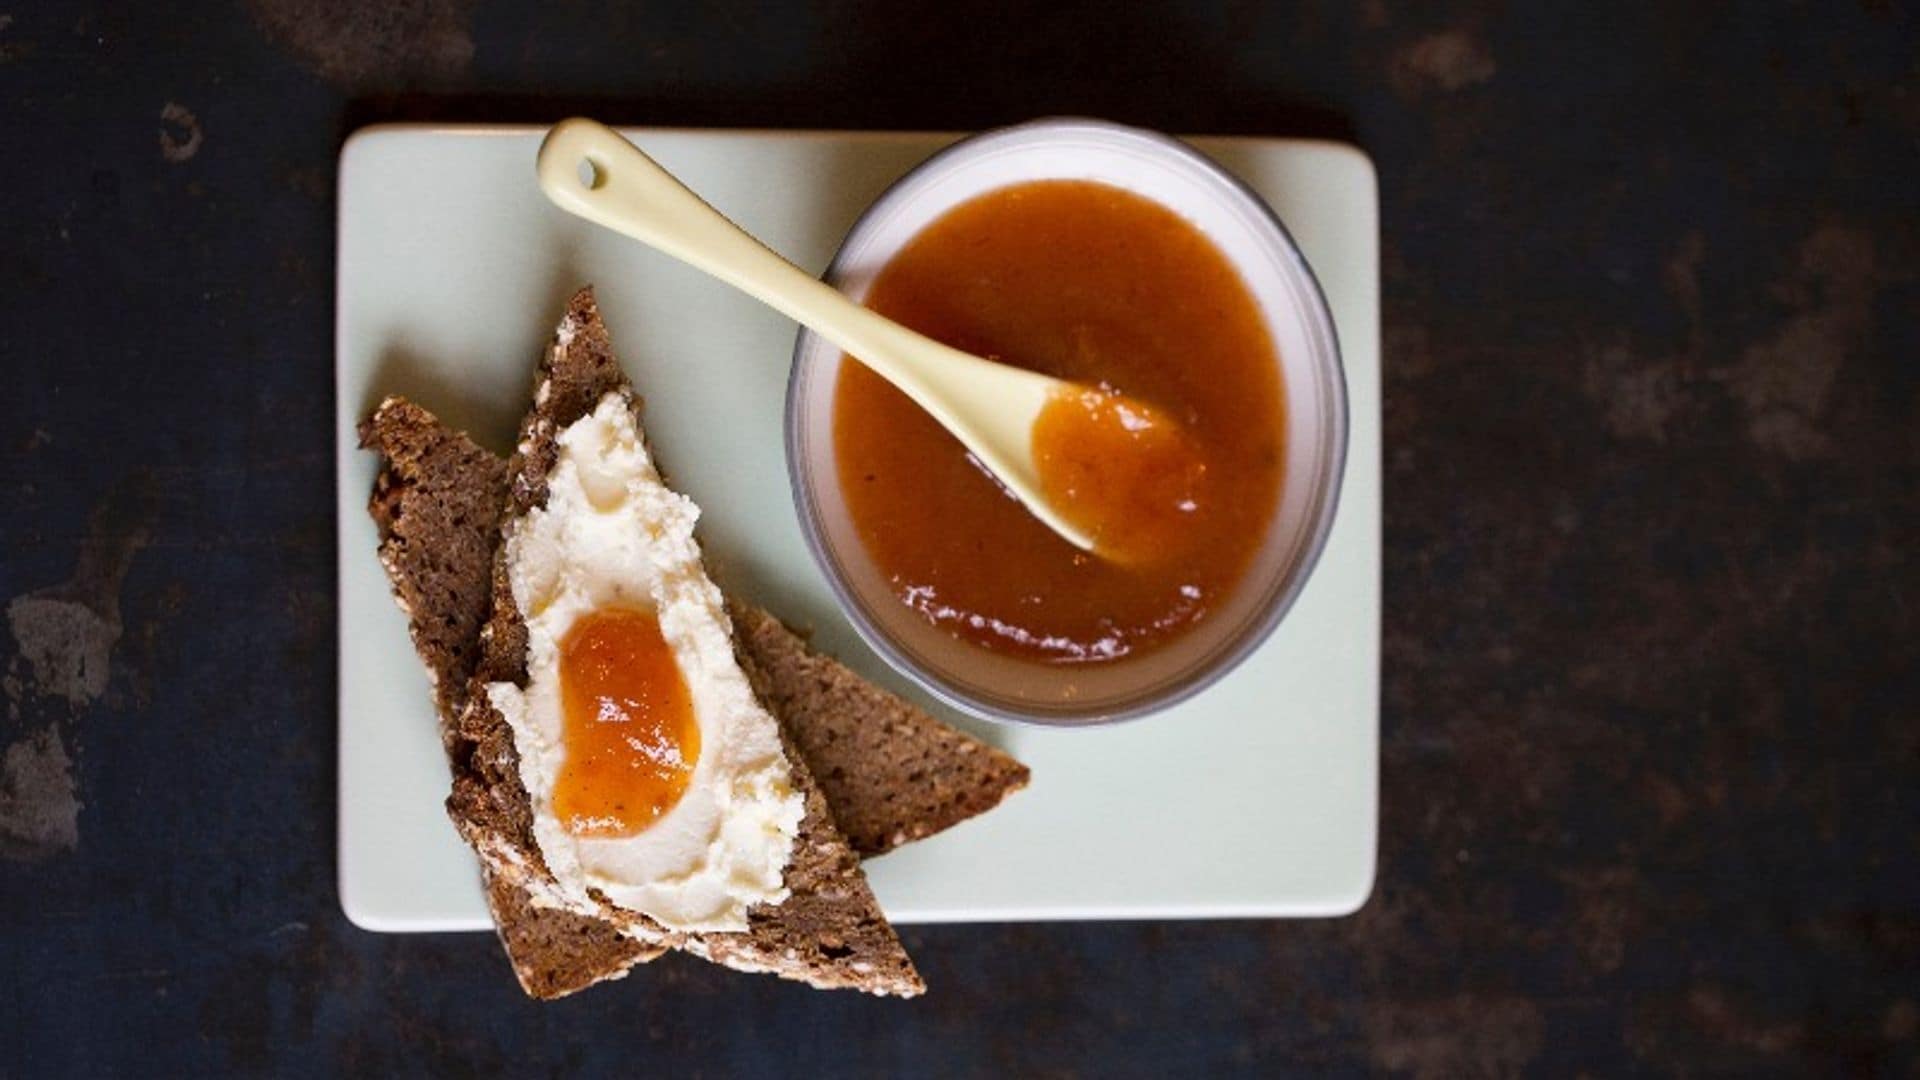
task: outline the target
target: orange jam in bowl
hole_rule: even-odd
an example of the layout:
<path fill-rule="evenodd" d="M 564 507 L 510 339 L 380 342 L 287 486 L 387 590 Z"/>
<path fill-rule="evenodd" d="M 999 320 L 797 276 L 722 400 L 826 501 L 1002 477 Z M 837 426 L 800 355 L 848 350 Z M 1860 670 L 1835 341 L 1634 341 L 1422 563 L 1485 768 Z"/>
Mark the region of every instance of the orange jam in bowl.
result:
<path fill-rule="evenodd" d="M 1204 443 L 1167 414 L 1103 387 L 1053 395 L 1033 424 L 1033 451 L 1043 497 L 1090 537 L 1099 557 L 1136 569 L 1188 558 L 1207 533 L 1202 524 L 1213 511 L 1219 494 L 1210 479 L 1210 455 Z"/>
<path fill-rule="evenodd" d="M 833 442 L 842 487 L 859 538 L 902 602 L 942 629 L 985 649 L 1042 663 L 1117 664 L 1159 648 L 1201 624 L 1243 578 L 1279 495 L 1286 423 L 1275 350 L 1259 308 L 1233 266 L 1197 228 L 1163 206 L 1108 185 L 1082 181 L 1037 181 L 991 191 L 953 208 L 912 239 L 882 270 L 865 297 L 870 308 L 950 345 L 1099 389 L 1061 396 L 1044 408 L 1035 427 L 1036 460 L 1046 495 L 1096 539 L 1094 556 L 1058 537 L 1005 492 L 936 421 L 860 363 L 841 363 L 835 400 Z"/>
<path fill-rule="evenodd" d="M 1092 121 L 1044 121 L 980 135 L 937 154 L 892 187 L 854 227 L 826 275 L 829 283 L 896 321 L 948 345 L 1074 383 L 1044 407 L 1033 431 L 1040 484 L 1053 506 L 1096 539 L 1096 552 L 1080 551 L 1048 529 L 903 394 L 815 334 L 800 332 L 788 397 L 787 456 L 806 540 L 852 624 L 881 656 L 945 701 L 986 718 L 1079 726 L 1145 715 L 1197 693 L 1254 652 L 1301 592 L 1331 527 L 1346 448 L 1345 384 L 1329 309 L 1299 251 L 1260 199 L 1197 151 L 1160 135 Z"/>

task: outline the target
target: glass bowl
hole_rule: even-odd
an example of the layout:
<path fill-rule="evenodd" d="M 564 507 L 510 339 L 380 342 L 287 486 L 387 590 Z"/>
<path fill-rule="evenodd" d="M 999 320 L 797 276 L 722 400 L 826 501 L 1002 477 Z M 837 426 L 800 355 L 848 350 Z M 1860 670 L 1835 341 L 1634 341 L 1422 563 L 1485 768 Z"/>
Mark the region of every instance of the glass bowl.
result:
<path fill-rule="evenodd" d="M 1283 486 L 1265 538 L 1237 589 L 1204 622 L 1143 656 L 1109 664 L 1047 664 L 995 654 L 932 625 L 895 597 L 859 539 L 841 491 L 832 447 L 834 390 L 843 357 L 839 349 L 803 328 L 797 339 L 786 404 L 787 461 L 805 538 L 841 606 L 864 640 L 887 661 L 940 699 L 971 714 L 997 721 L 1083 727 L 1145 716 L 1199 693 L 1253 652 L 1279 623 L 1309 578 L 1335 514 L 1347 443 L 1347 392 L 1333 320 L 1318 283 L 1291 236 L 1259 196 L 1191 146 L 1165 135 L 1098 121 L 1054 118 L 991 131 L 961 141 L 929 158 L 890 187 L 854 224 L 825 275 L 831 285 L 860 301 L 880 271 L 908 241 L 951 208 L 988 191 L 1032 180 L 1077 179 L 1104 182 L 1158 202 L 1201 229 L 1236 267 L 1267 321 L 1281 368 L 1287 426 Z"/>

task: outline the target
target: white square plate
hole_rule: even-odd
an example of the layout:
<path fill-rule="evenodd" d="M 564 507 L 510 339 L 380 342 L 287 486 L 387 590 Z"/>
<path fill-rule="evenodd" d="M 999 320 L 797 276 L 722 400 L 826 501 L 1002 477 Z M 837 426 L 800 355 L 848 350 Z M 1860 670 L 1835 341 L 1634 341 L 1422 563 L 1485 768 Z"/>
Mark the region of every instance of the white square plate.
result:
<path fill-rule="evenodd" d="M 864 647 L 836 607 L 800 536 L 783 459 L 782 406 L 794 325 L 719 283 L 549 206 L 532 179 L 538 128 L 374 127 L 351 137 L 341 155 L 336 356 L 340 647 L 339 888 L 346 915 L 365 929 L 397 932 L 488 928 L 474 857 L 456 836 L 441 807 L 449 782 L 426 682 L 375 556 L 376 532 L 364 509 L 376 462 L 357 446 L 355 426 L 386 393 L 405 393 L 499 452 L 508 449 L 530 388 L 532 366 L 570 292 L 592 282 L 626 368 L 647 399 L 647 430 L 675 484 L 703 506 L 701 537 L 717 579 L 799 625 L 859 671 L 1009 750 L 1032 768 L 1033 784 L 991 813 L 866 864 L 886 912 L 898 922 L 1336 915 L 1356 909 L 1371 891 L 1376 845 L 1380 539 L 1380 371 L 1376 179 L 1369 159 L 1351 147 L 1323 142 L 1243 138 L 1192 140 L 1273 204 L 1312 263 L 1334 310 L 1350 389 L 1351 439 L 1338 518 L 1310 585 L 1263 649 L 1215 687 L 1166 714 L 1112 728 L 1080 731 L 990 728 L 932 704 Z M 894 179 L 956 136 L 932 134 L 643 131 L 626 133 L 721 210 L 806 269 L 821 271 L 854 218 Z"/>

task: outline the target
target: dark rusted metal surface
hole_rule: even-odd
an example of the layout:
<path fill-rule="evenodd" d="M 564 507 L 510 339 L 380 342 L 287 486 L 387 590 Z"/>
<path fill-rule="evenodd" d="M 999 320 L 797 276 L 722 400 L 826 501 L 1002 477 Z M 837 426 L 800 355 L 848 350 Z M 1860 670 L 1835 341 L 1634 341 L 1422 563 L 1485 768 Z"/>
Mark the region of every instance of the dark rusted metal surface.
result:
<path fill-rule="evenodd" d="M 1518 5 L 998 5 L 513 4 L 452 0 L 333 5 L 255 0 L 208 5 L 0 3 L 0 600 L 6 610 L 0 811 L 0 1075 L 781 1072 L 1108 1074 L 1323 1070 L 1424 1075 L 1764 1070 L 1911 1074 L 1920 1056 L 1920 657 L 1916 650 L 1920 307 L 1920 38 L 1911 4 Z M 1361 915 L 1333 922 L 927 928 L 905 932 L 934 990 L 912 1005 L 824 995 L 670 958 L 617 985 L 551 1006 L 523 1001 L 489 939 L 374 937 L 343 921 L 333 886 L 334 571 L 330 402 L 334 155 L 348 130 L 372 119 L 551 120 L 576 110 L 645 124 L 969 129 L 1046 114 L 1087 113 L 1171 130 L 1324 135 L 1357 141 L 1378 160 L 1384 216 L 1387 511 L 1382 840 L 1377 893 Z"/>

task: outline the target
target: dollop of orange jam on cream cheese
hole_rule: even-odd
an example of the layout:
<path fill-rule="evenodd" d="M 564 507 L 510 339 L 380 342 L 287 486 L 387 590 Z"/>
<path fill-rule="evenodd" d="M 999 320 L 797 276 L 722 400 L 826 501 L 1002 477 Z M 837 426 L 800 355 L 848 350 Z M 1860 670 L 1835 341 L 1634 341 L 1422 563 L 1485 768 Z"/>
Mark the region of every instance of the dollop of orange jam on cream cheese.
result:
<path fill-rule="evenodd" d="M 554 812 L 567 831 L 584 837 L 615 838 L 636 835 L 672 809 L 686 790 L 700 753 L 700 733 L 687 683 L 653 613 L 621 608 L 603 608 L 580 617 L 562 640 L 559 659 L 565 755 L 553 791 Z"/>

